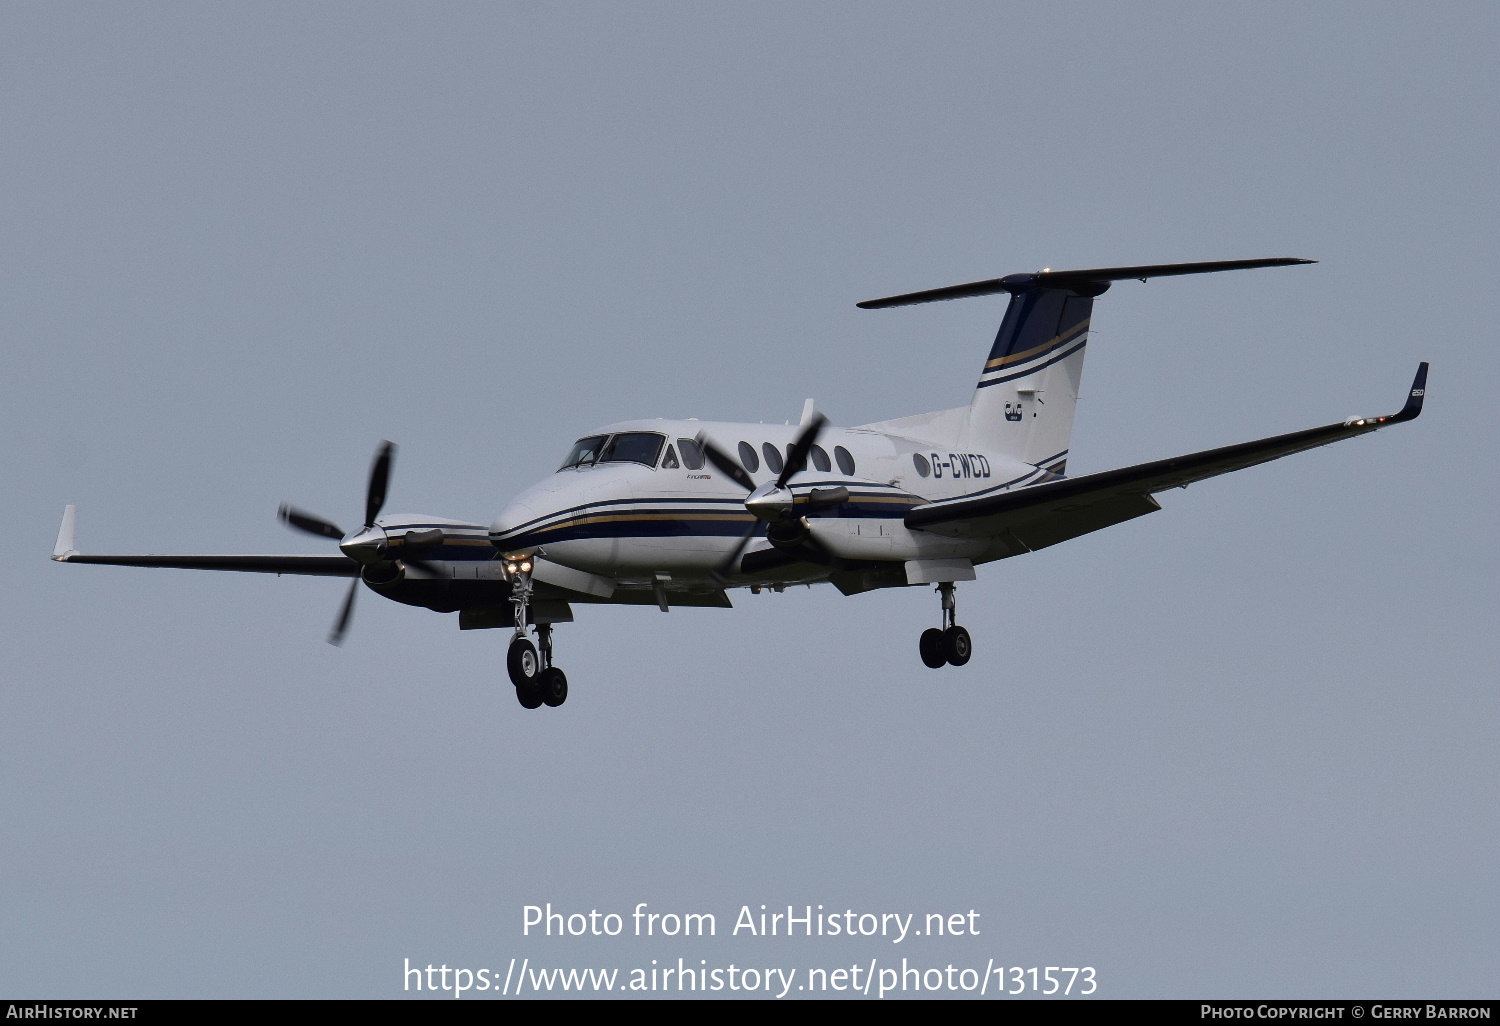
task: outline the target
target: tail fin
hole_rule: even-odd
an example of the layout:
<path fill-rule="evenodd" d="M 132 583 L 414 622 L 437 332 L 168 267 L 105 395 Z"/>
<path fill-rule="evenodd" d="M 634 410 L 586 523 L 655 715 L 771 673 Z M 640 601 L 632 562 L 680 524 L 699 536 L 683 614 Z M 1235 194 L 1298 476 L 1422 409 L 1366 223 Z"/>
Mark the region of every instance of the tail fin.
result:
<path fill-rule="evenodd" d="M 1094 298 L 1105 293 L 1114 281 L 1316 262 L 1296 257 L 1034 272 L 857 303 L 860 308 L 873 309 L 1009 292 L 1010 301 L 993 346 L 982 371 L 959 442 L 977 450 L 1013 456 L 1061 476 L 1065 470 Z"/>
<path fill-rule="evenodd" d="M 981 451 L 1002 453 L 1060 474 L 1064 472 L 1082 373 L 1094 295 L 1081 295 L 1071 289 L 1036 288 L 1013 294 L 971 401 L 966 444 Z"/>

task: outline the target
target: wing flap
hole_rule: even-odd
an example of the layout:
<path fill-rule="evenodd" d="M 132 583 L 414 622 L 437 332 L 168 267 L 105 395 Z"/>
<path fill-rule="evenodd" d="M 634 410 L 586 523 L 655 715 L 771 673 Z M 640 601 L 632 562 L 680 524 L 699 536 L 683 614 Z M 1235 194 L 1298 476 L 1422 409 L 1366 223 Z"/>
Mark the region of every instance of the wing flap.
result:
<path fill-rule="evenodd" d="M 1028 550 L 1034 551 L 1159 510 L 1161 506 L 1149 495 L 1124 494 L 1113 496 L 1075 510 L 1053 512 L 1051 516 L 1044 516 L 1024 521 L 1009 528 L 1007 533 Z"/>

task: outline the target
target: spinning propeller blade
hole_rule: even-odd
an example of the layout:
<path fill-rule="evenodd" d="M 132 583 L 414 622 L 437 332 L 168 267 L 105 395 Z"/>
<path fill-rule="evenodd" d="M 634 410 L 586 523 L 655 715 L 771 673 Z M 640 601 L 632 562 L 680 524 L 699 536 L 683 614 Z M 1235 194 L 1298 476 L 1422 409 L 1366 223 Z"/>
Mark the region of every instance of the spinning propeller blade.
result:
<path fill-rule="evenodd" d="M 815 414 L 789 447 L 785 464 L 776 482 L 778 488 L 784 488 L 791 477 L 796 473 L 806 468 L 808 455 L 827 421 L 823 414 Z"/>
<path fill-rule="evenodd" d="M 335 646 L 341 645 L 351 619 L 358 587 L 360 582 L 359 578 L 354 578 L 347 593 L 336 621 L 327 639 L 328 643 Z"/>
<path fill-rule="evenodd" d="M 375 521 L 384 505 L 396 446 L 386 439 L 378 449 L 368 478 L 364 527 L 368 529 L 375 527 Z M 279 519 L 293 529 L 320 537 L 343 541 L 347 533 L 332 522 L 284 502 L 278 509 Z M 328 639 L 329 644 L 341 645 L 351 620 L 360 579 L 356 577 L 352 582 Z M 406 563 L 438 576 L 440 570 L 432 564 L 418 559 L 402 559 Z M 357 551 L 346 548 L 346 552 L 354 556 Z M 384 552 L 384 541 L 378 551 Z"/>
<path fill-rule="evenodd" d="M 345 533 L 340 527 L 315 515 L 284 502 L 278 509 L 278 515 L 282 522 L 293 528 L 316 536 L 338 540 L 343 538 Z"/>
<path fill-rule="evenodd" d="M 792 476 L 806 468 L 808 456 L 827 422 L 823 414 L 814 414 L 789 447 L 784 467 L 772 487 L 769 483 L 758 488 L 737 461 L 712 444 L 701 431 L 697 440 L 705 455 L 714 466 L 752 494 L 746 506 L 757 517 L 711 576 L 722 585 L 732 573 L 741 570 L 740 558 L 755 535 L 768 523 L 783 523 L 795 520 L 795 500 L 786 486 Z M 814 489 L 808 498 L 807 510 L 826 508 L 848 501 L 848 490 L 840 486 L 827 489 Z M 826 561 L 827 555 L 809 537 L 799 543 L 798 549 L 813 557 L 813 561 Z"/>
<path fill-rule="evenodd" d="M 730 574 L 738 570 L 741 556 L 747 546 L 763 525 L 758 519 L 752 522 L 748 530 L 740 538 L 731 552 L 711 573 L 712 578 L 721 585 L 727 581 Z"/>
<path fill-rule="evenodd" d="M 706 458 L 721 472 L 748 491 L 753 491 L 756 486 L 748 474 L 737 461 L 722 451 L 709 440 L 704 432 L 700 432 L 696 439 Z"/>
<path fill-rule="evenodd" d="M 365 527 L 372 526 L 384 505 L 395 448 L 395 444 L 387 440 L 382 443 L 371 469 L 367 492 Z"/>

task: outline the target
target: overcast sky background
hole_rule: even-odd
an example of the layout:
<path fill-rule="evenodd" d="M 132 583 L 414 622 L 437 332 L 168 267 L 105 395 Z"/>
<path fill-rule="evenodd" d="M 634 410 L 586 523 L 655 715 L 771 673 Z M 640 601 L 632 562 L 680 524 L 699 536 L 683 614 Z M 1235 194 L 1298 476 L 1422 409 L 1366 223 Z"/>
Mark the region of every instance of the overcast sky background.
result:
<path fill-rule="evenodd" d="M 6 441 L 0 507 L 15 548 L 0 601 L 0 992 L 13 997 L 398 997 L 402 961 L 503 969 L 512 956 L 559 966 L 739 965 L 1093 965 L 1104 997 L 1494 997 L 1500 988 L 1500 661 L 1497 657 L 1497 7 L 1493 4 L 83 4 L 0 6 L 0 428 Z M 856 301 L 1025 270 L 1266 256 L 1315 257 L 1318 265 L 1118 285 L 1098 302 L 1069 472 L 1086 473 L 1398 408 L 1419 359 L 1433 362 L 1427 410 L 1418 422 L 1164 495 L 1165 512 L 983 570 L 958 598 L 977 650 L 967 669 L 926 670 L 915 639 L 939 614 L 930 592 L 735 594 L 735 611 L 584 607 L 556 642 L 573 691 L 563 709 L 521 710 L 503 671 L 505 636 L 364 594 L 344 648 L 323 643 L 344 587 L 336 581 L 48 563 L 63 504 L 78 505 L 80 549 L 96 552 L 320 552 L 274 518 L 283 499 L 352 524 L 378 440 L 400 443 L 388 508 L 487 521 L 593 426 L 638 415 L 784 421 L 811 395 L 837 424 L 855 424 L 966 403 L 1004 306 L 1000 298 L 867 312 Z M 743 903 L 878 912 L 981 911 L 979 938 L 779 942 L 725 936 Z M 713 911 L 721 936 L 699 942 L 522 939 L 521 906 L 549 901 L 565 911 Z"/>

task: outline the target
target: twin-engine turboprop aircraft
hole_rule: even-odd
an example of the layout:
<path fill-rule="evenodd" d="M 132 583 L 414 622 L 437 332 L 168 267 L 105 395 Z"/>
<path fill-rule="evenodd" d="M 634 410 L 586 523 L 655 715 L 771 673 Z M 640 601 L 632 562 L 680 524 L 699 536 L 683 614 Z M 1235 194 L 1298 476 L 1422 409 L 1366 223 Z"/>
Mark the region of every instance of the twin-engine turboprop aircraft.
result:
<path fill-rule="evenodd" d="M 290 527 L 339 543 L 340 555 L 83 555 L 74 544 L 75 508 L 66 507 L 53 559 L 65 562 L 266 572 L 353 578 L 329 640 L 337 645 L 345 634 L 360 583 L 392 601 L 458 614 L 460 629 L 510 628 L 507 667 L 522 706 L 562 705 L 568 680 L 553 662 L 552 625 L 573 621 L 573 605 L 593 603 L 730 607 L 727 591 L 831 583 L 846 596 L 891 586 L 936 585 L 942 623 L 921 633 L 918 651 L 929 668 L 968 663 L 972 639 L 956 621 L 955 584 L 976 578 L 975 566 L 1033 551 L 1161 509 L 1153 494 L 1410 420 L 1421 413 L 1428 364 L 1421 363 L 1403 409 L 1392 415 L 1363 418 L 1082 477 L 1066 477 L 1068 450 L 1093 303 L 1114 281 L 1309 263 L 1292 257 L 1267 259 L 1035 272 L 859 303 L 866 310 L 1006 292 L 1009 304 L 968 406 L 850 428 L 831 427 L 808 400 L 798 426 L 647 420 L 611 424 L 579 438 L 556 474 L 523 492 L 489 525 L 412 514 L 382 516 L 394 449 L 388 441 L 378 450 L 369 479 L 363 525 L 352 533 L 310 513 L 283 504 L 279 516 Z"/>

